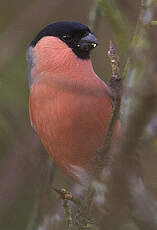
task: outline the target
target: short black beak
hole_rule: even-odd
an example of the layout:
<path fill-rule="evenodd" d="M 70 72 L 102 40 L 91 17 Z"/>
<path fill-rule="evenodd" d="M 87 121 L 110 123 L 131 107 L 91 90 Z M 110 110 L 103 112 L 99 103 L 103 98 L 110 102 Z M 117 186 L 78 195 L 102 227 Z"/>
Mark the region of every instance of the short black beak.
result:
<path fill-rule="evenodd" d="M 84 50 L 89 50 L 94 48 L 98 45 L 98 41 L 95 36 L 91 33 L 88 34 L 88 35 L 82 38 L 81 39 L 79 44 L 81 49 Z"/>

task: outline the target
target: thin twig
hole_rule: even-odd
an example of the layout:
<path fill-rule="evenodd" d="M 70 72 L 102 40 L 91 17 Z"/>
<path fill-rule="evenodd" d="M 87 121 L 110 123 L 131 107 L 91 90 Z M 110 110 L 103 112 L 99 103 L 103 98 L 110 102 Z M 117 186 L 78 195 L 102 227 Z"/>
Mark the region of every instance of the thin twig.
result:
<path fill-rule="evenodd" d="M 116 51 L 113 43 L 110 41 L 109 49 L 108 54 L 111 63 L 112 73 L 109 83 L 109 86 L 111 90 L 113 101 L 113 107 L 112 114 L 110 122 L 108 126 L 107 133 L 104 140 L 104 145 L 103 152 L 107 153 L 109 150 L 111 146 L 111 143 L 115 128 L 117 120 L 119 119 L 120 106 L 121 102 L 122 81 L 122 79 L 120 75 L 120 61 L 119 57 L 116 53 Z"/>
<path fill-rule="evenodd" d="M 66 219 L 68 230 L 71 230 L 71 228 L 73 225 L 73 220 L 71 210 L 68 204 L 68 201 L 70 201 L 74 203 L 77 207 L 77 213 L 75 217 L 75 223 L 78 227 L 80 230 L 85 229 L 93 229 L 94 226 L 91 221 L 90 214 L 91 207 L 93 199 L 93 188 L 91 191 L 90 187 L 87 192 L 87 197 L 86 195 L 84 199 L 81 199 L 77 197 L 72 195 L 72 193 L 63 188 L 59 189 L 57 188 L 53 188 L 59 195 L 59 197 L 62 201 Z"/>
<path fill-rule="evenodd" d="M 63 206 L 66 219 L 67 227 L 68 225 L 68 230 L 72 230 L 73 228 L 72 217 L 71 210 L 68 204 L 68 201 L 66 199 L 62 199 L 62 202 Z"/>
<path fill-rule="evenodd" d="M 77 197 L 72 195 L 72 193 L 63 188 L 60 189 L 53 187 L 54 188 L 52 189 L 60 195 L 60 199 L 64 200 L 68 200 L 73 202 L 74 203 L 79 206 L 81 206 L 81 204 L 82 204 L 80 199 Z"/>
<path fill-rule="evenodd" d="M 73 196 L 70 192 L 63 188 L 61 189 L 53 188 L 53 190 L 57 192 L 59 194 L 61 201 L 62 199 L 62 203 L 64 210 L 65 216 L 68 229 L 68 230 L 72 230 L 73 228 L 72 216 L 71 209 L 68 204 L 68 200 L 69 200 L 75 203 L 76 204 L 80 203 L 79 202 L 78 199 Z"/>

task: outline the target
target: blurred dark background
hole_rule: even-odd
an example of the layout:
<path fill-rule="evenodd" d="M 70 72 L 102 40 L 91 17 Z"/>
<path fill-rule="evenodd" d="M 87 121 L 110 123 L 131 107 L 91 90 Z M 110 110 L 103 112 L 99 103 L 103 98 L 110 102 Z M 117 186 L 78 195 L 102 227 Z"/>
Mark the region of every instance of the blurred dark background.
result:
<path fill-rule="evenodd" d="M 31 219 L 35 216 L 37 225 L 42 222 L 44 217 L 50 213 L 54 213 L 58 204 L 57 195 L 52 191 L 51 184 L 53 179 L 55 185 L 64 187 L 72 184 L 71 180 L 64 175 L 49 159 L 48 155 L 40 143 L 40 140 L 32 129 L 29 120 L 28 104 L 29 94 L 27 76 L 26 51 L 31 41 L 38 32 L 46 25 L 61 20 L 77 21 L 91 26 L 95 2 L 90 0 L 69 1 L 61 0 L 26 0 L 17 0 L 11 1 L 1 1 L 0 14 L 0 230 L 25 230 L 38 229 L 32 226 Z M 109 40 L 112 39 L 115 44 L 120 55 L 122 70 L 128 56 L 130 42 L 132 38 L 139 13 L 140 5 L 140 1 L 120 0 L 115 1 L 111 1 L 111 9 L 106 8 L 101 16 L 98 17 L 98 21 L 94 28 L 95 33 L 100 43 L 97 49 L 94 51 L 92 56 L 94 68 L 97 74 L 107 82 L 111 72 L 107 54 Z M 156 183 L 157 174 L 156 167 L 157 154 L 154 150 L 143 158 L 143 164 L 145 177 L 148 184 Z M 149 33 L 149 37 L 153 47 L 152 57 L 157 60 L 157 52 L 155 27 L 151 27 Z M 38 209 L 38 215 L 33 215 Z"/>

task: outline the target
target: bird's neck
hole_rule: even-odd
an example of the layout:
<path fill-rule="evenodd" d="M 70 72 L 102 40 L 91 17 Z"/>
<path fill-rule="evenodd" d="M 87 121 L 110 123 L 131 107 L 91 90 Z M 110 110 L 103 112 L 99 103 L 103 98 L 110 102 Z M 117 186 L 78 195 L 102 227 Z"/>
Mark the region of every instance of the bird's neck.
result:
<path fill-rule="evenodd" d="M 35 74 L 39 77 L 40 75 L 44 75 L 46 74 L 52 76 L 59 76 L 64 74 L 64 76 L 73 77 L 83 76 L 83 77 L 87 76 L 87 77 L 92 75 L 95 74 L 93 68 L 92 64 L 90 59 L 86 60 L 83 60 L 77 57 L 74 53 L 71 48 L 63 47 L 55 47 L 51 49 L 47 48 L 47 46 L 43 47 L 42 45 L 42 47 L 38 47 L 37 53 L 35 49 L 34 52 L 34 62 L 35 64 L 33 70 Z"/>

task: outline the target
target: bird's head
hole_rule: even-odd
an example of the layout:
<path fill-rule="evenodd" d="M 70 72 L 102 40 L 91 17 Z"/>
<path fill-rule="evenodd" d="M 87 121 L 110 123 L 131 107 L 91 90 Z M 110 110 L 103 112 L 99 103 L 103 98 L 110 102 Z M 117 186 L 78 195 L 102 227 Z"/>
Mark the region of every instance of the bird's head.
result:
<path fill-rule="evenodd" d="M 71 65 L 74 64 L 76 69 L 76 64 L 82 61 L 88 61 L 90 58 L 91 49 L 92 51 L 98 44 L 98 42 L 94 35 L 87 26 L 76 22 L 58 22 L 49 25 L 39 32 L 35 38 L 31 43 L 27 55 L 27 59 L 29 66 L 31 72 L 32 67 L 36 66 L 36 70 L 39 72 L 50 71 L 54 70 L 63 72 L 64 71 L 63 67 L 67 68 L 67 65 Z"/>

